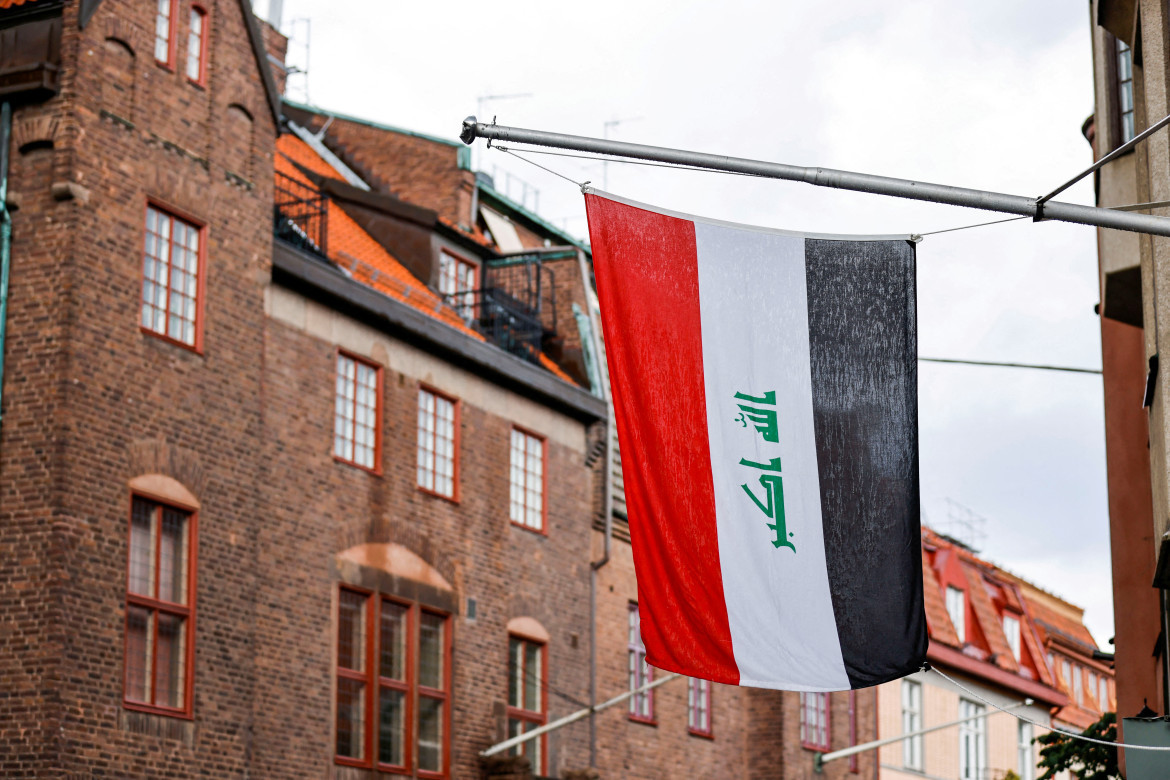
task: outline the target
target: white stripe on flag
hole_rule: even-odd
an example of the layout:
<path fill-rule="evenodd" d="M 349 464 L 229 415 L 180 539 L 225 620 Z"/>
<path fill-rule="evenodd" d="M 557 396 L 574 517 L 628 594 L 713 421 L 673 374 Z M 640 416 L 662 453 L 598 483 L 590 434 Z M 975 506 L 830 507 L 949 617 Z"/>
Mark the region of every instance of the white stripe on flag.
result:
<path fill-rule="evenodd" d="M 809 350 L 804 238 L 695 222 L 707 421 L 714 487 L 720 561 L 733 649 L 743 685 L 794 690 L 846 690 L 850 685 L 842 658 L 828 580 L 822 528 L 819 476 L 815 444 Z M 766 516 L 740 487 L 745 484 L 762 500 L 767 492 L 758 479 L 766 472 L 739 464 L 742 457 L 763 464 L 781 456 L 784 511 L 793 549 L 772 546 L 775 535 Z M 759 396 L 775 390 L 779 443 L 766 443 L 752 425 L 739 423 L 736 392 Z"/>

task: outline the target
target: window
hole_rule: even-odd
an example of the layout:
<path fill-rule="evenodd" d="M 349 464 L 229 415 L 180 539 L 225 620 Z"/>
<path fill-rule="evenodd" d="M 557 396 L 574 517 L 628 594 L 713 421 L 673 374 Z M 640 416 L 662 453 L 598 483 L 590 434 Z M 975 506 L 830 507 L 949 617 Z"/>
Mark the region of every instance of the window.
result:
<path fill-rule="evenodd" d="M 345 462 L 375 471 L 380 467 L 380 420 L 381 370 L 376 366 L 339 352 L 337 358 L 334 441 L 333 453 L 336 458 Z"/>
<path fill-rule="evenodd" d="M 510 515 L 512 522 L 537 531 L 544 531 L 544 440 L 515 428 L 511 431 L 510 504 Z"/>
<path fill-rule="evenodd" d="M 1125 143 L 1133 139 L 1135 135 L 1133 74 L 1132 69 L 1132 52 L 1129 46 L 1121 40 L 1117 40 L 1117 89 L 1120 143 Z"/>
<path fill-rule="evenodd" d="M 1032 739 L 1033 737 L 1032 724 L 1022 721 L 1017 721 L 1018 727 L 1018 773 L 1021 780 L 1035 780 L 1035 763 L 1033 757 Z"/>
<path fill-rule="evenodd" d="M 1003 618 L 1003 626 L 1005 635 L 1013 656 L 1017 662 L 1020 661 L 1020 623 L 1017 617 L 1006 615 Z"/>
<path fill-rule="evenodd" d="M 946 592 L 946 607 L 960 643 L 966 643 L 965 628 L 965 595 L 962 590 L 948 585 Z"/>
<path fill-rule="evenodd" d="M 1088 693 L 1091 698 L 1098 699 L 1098 684 L 1096 672 L 1090 670 L 1088 673 Z"/>
<path fill-rule="evenodd" d="M 335 745 L 336 763 L 390 771 L 409 772 L 415 763 L 421 776 L 442 776 L 446 771 L 450 676 L 449 667 L 448 617 L 411 604 L 401 603 L 378 594 L 341 587 L 338 606 L 337 685 Z"/>
<path fill-rule="evenodd" d="M 1106 677 L 1102 675 L 1102 676 L 1098 678 L 1099 696 L 1099 704 L 1102 712 L 1110 711 L 1110 705 L 1108 691 L 1108 685 Z"/>
<path fill-rule="evenodd" d="M 544 679 L 545 654 L 543 645 L 517 637 L 509 637 L 509 698 L 507 715 L 508 721 L 508 737 L 514 737 L 547 723 L 546 700 L 544 689 Z M 545 737 L 541 736 L 525 742 L 513 749 L 513 755 L 524 755 L 528 757 L 534 774 L 543 775 L 546 771 L 545 761 L 546 749 Z"/>
<path fill-rule="evenodd" d="M 146 220 L 141 327 L 175 342 L 198 350 L 200 346 L 199 317 L 202 232 L 200 227 L 148 204 Z"/>
<path fill-rule="evenodd" d="M 1072 679 L 1073 675 L 1072 671 L 1072 667 L 1069 661 L 1062 659 L 1061 664 L 1061 671 L 1066 692 L 1071 692 L 1072 688 Z"/>
<path fill-rule="evenodd" d="M 959 761 L 960 765 L 959 780 L 984 780 L 986 757 L 985 717 L 960 723 L 959 730 Z M 958 717 L 963 718 L 984 714 L 985 710 L 983 706 L 961 698 Z"/>
<path fill-rule="evenodd" d="M 1073 686 L 1074 698 L 1078 706 L 1084 706 L 1083 676 L 1083 671 L 1081 667 L 1074 665 L 1072 681 Z"/>
<path fill-rule="evenodd" d="M 469 319 L 475 314 L 475 292 L 477 288 L 478 269 L 474 264 L 441 250 L 439 268 L 439 291 L 456 309 L 462 318 Z"/>
<path fill-rule="evenodd" d="M 186 69 L 186 75 L 189 80 L 202 85 L 205 81 L 206 57 L 206 22 L 207 14 L 203 9 L 197 6 L 193 6 L 190 12 Z"/>
<path fill-rule="evenodd" d="M 638 605 L 631 603 L 628 610 L 628 663 L 629 689 L 633 691 L 653 681 L 652 669 L 646 661 L 646 651 L 641 637 Z M 628 706 L 630 719 L 654 723 L 653 690 L 648 690 L 630 697 Z"/>
<path fill-rule="evenodd" d="M 420 388 L 418 407 L 418 437 L 417 480 L 418 488 L 446 498 L 455 499 L 457 483 L 457 455 L 456 436 L 457 402 L 428 389 Z"/>
<path fill-rule="evenodd" d="M 701 736 L 713 736 L 711 717 L 711 696 L 710 681 L 694 678 L 688 678 L 688 731 L 693 734 Z"/>
<path fill-rule="evenodd" d="M 193 654 L 194 596 L 193 587 L 195 517 L 191 512 L 134 495 L 132 500 L 129 543 L 126 618 L 124 700 L 131 708 L 189 717 L 192 713 L 193 680 L 190 672 Z"/>
<path fill-rule="evenodd" d="M 170 66 L 172 62 L 174 36 L 175 8 L 177 0 L 157 0 L 157 9 L 155 27 L 154 55 L 157 62 L 166 66 Z"/>
<path fill-rule="evenodd" d="M 901 688 L 902 704 L 902 734 L 909 734 L 922 729 L 922 691 L 920 683 L 903 679 Z M 903 751 L 903 766 L 908 769 L 923 771 L 923 739 L 922 734 L 902 741 Z"/>
<path fill-rule="evenodd" d="M 800 692 L 800 739 L 803 747 L 819 751 L 828 751 L 830 747 L 829 714 L 829 697 L 827 693 L 816 693 Z"/>

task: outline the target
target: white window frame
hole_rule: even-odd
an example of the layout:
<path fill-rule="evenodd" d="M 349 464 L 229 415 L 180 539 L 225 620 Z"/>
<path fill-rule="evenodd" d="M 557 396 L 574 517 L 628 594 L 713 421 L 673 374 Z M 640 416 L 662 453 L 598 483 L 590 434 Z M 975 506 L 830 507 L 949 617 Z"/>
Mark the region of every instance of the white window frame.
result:
<path fill-rule="evenodd" d="M 946 589 L 946 607 L 960 643 L 966 643 L 965 619 L 966 609 L 966 599 L 964 590 L 948 585 Z"/>
<path fill-rule="evenodd" d="M 901 686 L 902 708 L 902 734 L 909 734 L 922 729 L 922 686 L 920 682 L 909 680 L 903 680 Z M 923 735 L 918 735 L 902 740 L 903 752 L 903 768 L 922 771 L 924 767 L 923 760 Z"/>
<path fill-rule="evenodd" d="M 1019 619 L 1013 615 L 1004 614 L 1003 619 L 1003 627 L 1007 642 L 1014 658 L 1018 663 L 1021 658 L 1021 624 Z"/>
<path fill-rule="evenodd" d="M 1032 742 L 1033 733 L 1032 724 L 1021 720 L 1017 722 L 1017 732 L 1018 772 L 1021 780 L 1035 780 L 1035 763 Z"/>
<path fill-rule="evenodd" d="M 985 780 L 987 762 L 986 716 L 973 720 L 969 720 L 959 725 L 959 769 L 958 780 Z M 986 713 L 986 709 L 983 705 L 961 698 L 959 702 L 959 718 L 965 718 Z"/>

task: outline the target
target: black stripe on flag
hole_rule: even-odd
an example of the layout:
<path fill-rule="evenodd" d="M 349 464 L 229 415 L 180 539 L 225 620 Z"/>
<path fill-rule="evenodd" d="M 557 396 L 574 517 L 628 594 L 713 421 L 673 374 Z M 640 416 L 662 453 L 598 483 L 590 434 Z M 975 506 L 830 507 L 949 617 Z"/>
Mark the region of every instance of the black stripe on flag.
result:
<path fill-rule="evenodd" d="M 844 663 L 852 688 L 872 686 L 916 672 L 925 658 L 928 641 L 922 591 L 918 454 L 915 245 L 905 240 L 860 241 L 806 239 L 805 247 L 813 408 L 828 578 Z"/>

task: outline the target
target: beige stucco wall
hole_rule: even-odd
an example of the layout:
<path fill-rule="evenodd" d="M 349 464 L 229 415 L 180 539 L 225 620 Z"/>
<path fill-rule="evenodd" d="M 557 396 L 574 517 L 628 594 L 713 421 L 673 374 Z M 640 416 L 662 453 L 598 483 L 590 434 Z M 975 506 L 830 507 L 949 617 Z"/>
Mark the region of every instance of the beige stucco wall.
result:
<path fill-rule="evenodd" d="M 394 339 L 375 329 L 278 285 L 269 285 L 265 297 L 266 315 L 394 371 L 415 379 L 494 415 L 511 419 L 518 425 L 539 432 L 554 441 L 582 453 L 586 451 L 586 429 L 584 425 L 543 405 L 512 392 L 404 342 Z"/>
<path fill-rule="evenodd" d="M 883 780 L 922 780 L 923 775 L 931 778 L 950 779 L 959 777 L 959 730 L 956 725 L 923 736 L 923 772 L 903 771 L 903 744 L 899 742 L 884 747 L 879 750 L 880 775 Z M 1008 714 L 994 713 L 986 721 L 988 777 L 1001 777 L 1008 769 L 1020 774 L 1017 753 L 1017 719 Z M 923 728 L 959 719 L 959 699 L 967 696 L 933 672 L 920 673 L 908 677 L 922 685 L 923 713 Z M 879 686 L 879 739 L 901 735 L 901 680 Z M 1002 706 L 1016 704 L 1021 697 L 1007 695 L 970 679 L 963 678 L 961 683 L 986 699 Z M 1041 723 L 1050 723 L 1047 711 L 1037 705 L 1020 709 L 1026 716 Z M 1033 745 L 1033 767 L 1038 759 L 1038 750 Z M 1042 733 L 1040 729 L 1034 729 L 1034 737 Z"/>

